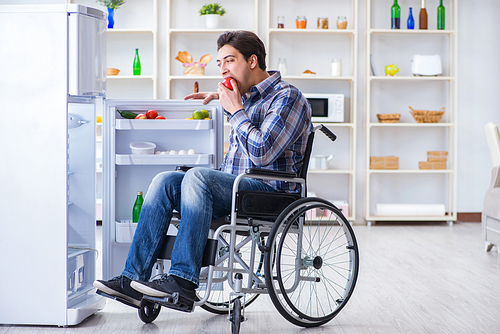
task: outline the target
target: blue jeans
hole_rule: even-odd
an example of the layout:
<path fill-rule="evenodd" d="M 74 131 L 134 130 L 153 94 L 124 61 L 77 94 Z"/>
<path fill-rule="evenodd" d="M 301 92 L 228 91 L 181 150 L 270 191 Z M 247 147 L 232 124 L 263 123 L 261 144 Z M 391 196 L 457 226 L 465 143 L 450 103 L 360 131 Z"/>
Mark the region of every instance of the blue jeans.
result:
<path fill-rule="evenodd" d="M 207 168 L 195 167 L 186 172 L 164 172 L 155 176 L 148 189 L 142 208 L 138 224 L 128 255 L 122 275 L 134 280 L 148 281 L 155 262 L 164 243 L 174 209 L 181 213 L 181 221 L 172 254 L 169 274 L 183 278 L 198 285 L 203 253 L 209 233 L 211 220 L 216 219 L 229 214 L 231 209 L 232 187 L 236 176 L 231 174 Z M 240 190 L 276 191 L 271 186 L 259 180 L 244 178 L 239 185 Z"/>

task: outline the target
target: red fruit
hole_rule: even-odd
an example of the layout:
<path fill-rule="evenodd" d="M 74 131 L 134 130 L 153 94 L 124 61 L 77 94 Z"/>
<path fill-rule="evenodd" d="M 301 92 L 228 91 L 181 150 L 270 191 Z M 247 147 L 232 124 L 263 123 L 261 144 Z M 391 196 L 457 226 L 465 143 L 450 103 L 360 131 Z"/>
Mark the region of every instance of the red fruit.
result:
<path fill-rule="evenodd" d="M 223 85 L 228 88 L 228 89 L 233 90 L 233 88 L 231 84 L 231 79 L 233 78 L 229 77 L 226 77 L 224 81 L 223 80 Z"/>
<path fill-rule="evenodd" d="M 166 118 L 162 116 L 158 116 L 154 119 L 164 119 Z"/>
<path fill-rule="evenodd" d="M 147 119 L 147 116 L 144 114 L 139 114 L 134 118 L 137 119 Z"/>
<path fill-rule="evenodd" d="M 151 109 L 146 112 L 146 115 L 149 120 L 150 119 L 155 119 L 158 115 L 158 114 L 155 110 Z"/>

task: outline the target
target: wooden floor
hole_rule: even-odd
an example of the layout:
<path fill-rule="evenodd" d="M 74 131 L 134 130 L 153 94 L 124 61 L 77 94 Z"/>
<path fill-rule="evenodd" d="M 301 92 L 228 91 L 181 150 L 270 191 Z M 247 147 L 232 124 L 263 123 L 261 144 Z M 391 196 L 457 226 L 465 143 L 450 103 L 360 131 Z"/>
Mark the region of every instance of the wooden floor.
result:
<path fill-rule="evenodd" d="M 353 297 L 341 313 L 329 323 L 319 328 L 304 329 L 288 323 L 275 309 L 268 296 L 263 295 L 246 310 L 247 321 L 241 323 L 241 333 L 271 333 L 275 334 L 306 333 L 454 333 L 500 333 L 500 257 L 495 248 L 489 253 L 484 252 L 484 244 L 481 238 L 481 223 L 457 223 L 452 226 L 444 224 L 392 224 L 354 227 L 360 249 L 360 274 Z M 87 319 L 78 326 L 67 328 L 0 325 L 0 333 L 159 333 L 231 333 L 230 325 L 225 316 L 213 315 L 199 308 L 190 314 L 163 309 L 155 322 L 147 325 L 142 323 L 137 315 L 137 311 L 114 301 L 108 301 L 104 310 Z"/>

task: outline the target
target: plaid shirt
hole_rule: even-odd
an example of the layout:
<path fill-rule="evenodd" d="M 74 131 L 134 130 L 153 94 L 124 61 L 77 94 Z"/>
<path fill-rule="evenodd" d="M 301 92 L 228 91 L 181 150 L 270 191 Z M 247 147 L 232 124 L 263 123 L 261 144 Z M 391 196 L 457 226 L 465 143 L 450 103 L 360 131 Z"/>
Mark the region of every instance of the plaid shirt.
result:
<path fill-rule="evenodd" d="M 311 115 L 311 108 L 306 99 L 297 88 L 281 80 L 280 72 L 269 72 L 270 77 L 251 88 L 250 97 L 244 95 L 242 99 L 244 108 L 237 111 L 227 120 L 231 123 L 230 145 L 220 169 L 225 172 L 237 175 L 252 167 L 297 173 L 301 166 L 307 143 L 307 139 L 312 130 Z M 277 181 L 265 181 L 278 191 L 294 191 L 297 186 L 292 183 Z"/>

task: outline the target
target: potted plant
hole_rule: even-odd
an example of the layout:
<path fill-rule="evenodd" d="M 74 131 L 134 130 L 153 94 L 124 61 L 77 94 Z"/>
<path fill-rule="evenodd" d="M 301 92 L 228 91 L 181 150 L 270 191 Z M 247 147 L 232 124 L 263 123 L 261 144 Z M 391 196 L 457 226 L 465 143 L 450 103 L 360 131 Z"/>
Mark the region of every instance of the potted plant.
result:
<path fill-rule="evenodd" d="M 123 0 L 96 0 L 96 2 L 97 2 L 106 7 L 107 7 L 108 13 L 108 28 L 113 28 L 114 26 L 114 10 L 119 8 L 121 6 L 127 1 Z"/>
<path fill-rule="evenodd" d="M 213 3 L 211 4 L 207 4 L 203 5 L 201 9 L 199 11 L 200 16 L 205 16 L 206 20 L 206 25 L 208 29 L 213 29 L 218 28 L 219 24 L 219 18 L 225 14 L 225 9 L 218 3 Z"/>

